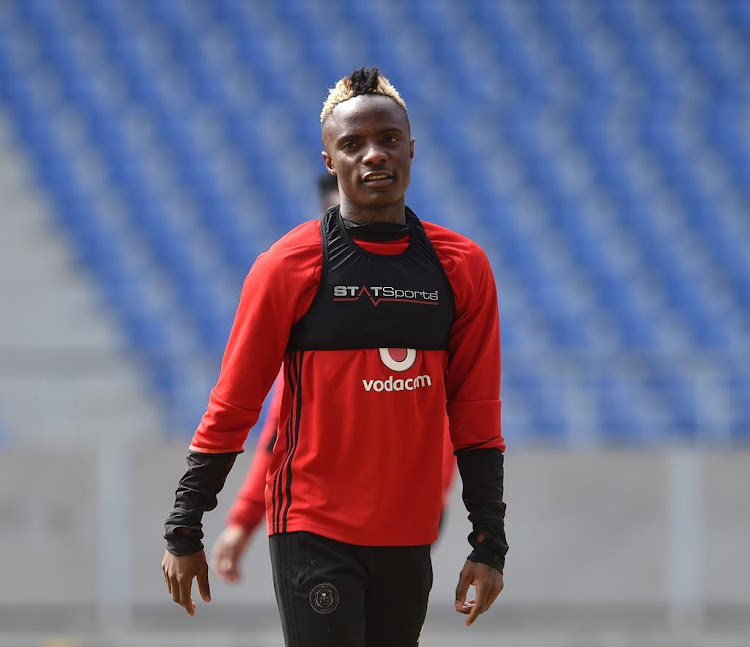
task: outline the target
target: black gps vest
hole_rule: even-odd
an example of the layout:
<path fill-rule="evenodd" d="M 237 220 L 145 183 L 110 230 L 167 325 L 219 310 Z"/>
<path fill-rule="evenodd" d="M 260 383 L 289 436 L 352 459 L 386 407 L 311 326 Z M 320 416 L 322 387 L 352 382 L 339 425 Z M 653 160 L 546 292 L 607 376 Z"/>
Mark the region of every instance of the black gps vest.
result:
<path fill-rule="evenodd" d="M 454 301 L 450 283 L 420 221 L 410 209 L 406 207 L 406 223 L 409 229 L 409 246 L 403 253 L 396 255 L 374 254 L 358 246 L 348 233 L 337 206 L 329 209 L 321 221 L 323 265 L 320 285 L 310 308 L 291 330 L 288 350 L 340 350 L 374 348 L 410 348 L 426 350 L 446 350 L 454 317 Z"/>

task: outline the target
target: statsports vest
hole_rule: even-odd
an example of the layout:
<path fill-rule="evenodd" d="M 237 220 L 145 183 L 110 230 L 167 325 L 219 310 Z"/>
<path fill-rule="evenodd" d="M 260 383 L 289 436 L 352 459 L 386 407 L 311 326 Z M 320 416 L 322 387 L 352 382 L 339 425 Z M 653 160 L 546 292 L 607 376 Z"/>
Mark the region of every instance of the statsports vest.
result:
<path fill-rule="evenodd" d="M 420 221 L 407 206 L 406 223 L 409 228 L 410 244 L 404 252 L 395 256 L 370 253 L 357 245 L 348 234 L 337 205 L 328 210 L 321 222 L 323 266 L 319 288 L 310 309 L 292 329 L 289 344 L 289 350 L 339 350 L 369 348 L 392 348 L 434 350 L 447 350 L 454 313 L 454 304 L 450 283 Z"/>

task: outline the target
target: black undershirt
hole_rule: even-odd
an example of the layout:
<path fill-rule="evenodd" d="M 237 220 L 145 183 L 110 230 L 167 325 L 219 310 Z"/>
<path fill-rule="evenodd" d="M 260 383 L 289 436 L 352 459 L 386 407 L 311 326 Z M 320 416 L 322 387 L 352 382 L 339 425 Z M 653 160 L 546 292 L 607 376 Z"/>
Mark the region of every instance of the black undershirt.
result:
<path fill-rule="evenodd" d="M 388 222 L 381 222 L 361 223 L 347 218 L 341 217 L 347 231 L 352 238 L 372 242 L 387 242 L 407 237 L 409 237 L 410 233 L 408 225 Z"/>

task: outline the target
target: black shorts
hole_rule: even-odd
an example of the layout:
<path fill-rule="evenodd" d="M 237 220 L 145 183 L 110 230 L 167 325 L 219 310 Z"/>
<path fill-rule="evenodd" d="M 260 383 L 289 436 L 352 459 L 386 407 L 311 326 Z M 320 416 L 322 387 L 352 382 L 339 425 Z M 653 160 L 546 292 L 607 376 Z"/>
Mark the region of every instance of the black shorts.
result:
<path fill-rule="evenodd" d="M 274 534 L 269 538 L 274 585 L 286 647 L 417 647 L 425 617 L 429 593 L 432 585 L 432 569 L 429 545 L 397 547 L 375 547 L 351 545 L 306 532 Z"/>

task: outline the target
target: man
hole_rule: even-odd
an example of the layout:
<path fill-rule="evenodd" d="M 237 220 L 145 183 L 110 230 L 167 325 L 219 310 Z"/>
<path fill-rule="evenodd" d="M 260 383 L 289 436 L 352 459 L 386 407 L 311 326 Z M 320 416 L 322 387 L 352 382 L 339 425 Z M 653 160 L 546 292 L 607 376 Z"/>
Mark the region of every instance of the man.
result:
<path fill-rule="evenodd" d="M 419 220 L 404 203 L 414 149 L 405 102 L 377 68 L 361 69 L 337 82 L 321 112 L 324 163 L 337 178 L 341 202 L 321 219 L 300 225 L 259 257 L 247 277 L 217 383 L 191 445 L 187 470 L 178 487 L 175 506 L 166 523 L 167 550 L 161 567 L 172 599 L 194 615 L 191 587 L 194 576 L 204 601 L 210 600 L 207 566 L 202 544 L 201 515 L 216 506 L 216 498 L 283 360 L 285 376 L 279 431 L 267 477 L 266 506 L 274 584 L 287 646 L 417 646 L 432 582 L 429 545 L 436 539 L 441 503 L 441 459 L 445 410 L 463 484 L 463 497 L 474 529 L 468 539 L 473 549 L 460 572 L 455 605 L 470 624 L 493 603 L 503 586 L 502 572 L 506 550 L 502 493 L 504 444 L 500 431 L 500 362 L 497 296 L 490 265 L 478 245 L 444 228 Z M 476 599 L 466 603 L 469 586 L 476 586 Z"/>
<path fill-rule="evenodd" d="M 211 562 L 214 572 L 225 581 L 235 583 L 241 580 L 240 563 L 256 530 L 265 516 L 265 488 L 267 471 L 271 462 L 281 411 L 281 396 L 283 392 L 283 368 L 274 385 L 270 399 L 266 420 L 260 432 L 250 467 L 227 516 L 227 524 L 216 540 L 212 549 Z M 443 456 L 442 489 L 443 511 L 440 522 L 441 528 L 445 517 L 444 513 L 455 469 L 455 460 L 448 427 L 446 423 Z M 322 214 L 339 202 L 338 184 L 335 175 L 324 172 L 317 181 Z"/>

